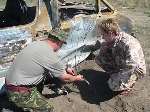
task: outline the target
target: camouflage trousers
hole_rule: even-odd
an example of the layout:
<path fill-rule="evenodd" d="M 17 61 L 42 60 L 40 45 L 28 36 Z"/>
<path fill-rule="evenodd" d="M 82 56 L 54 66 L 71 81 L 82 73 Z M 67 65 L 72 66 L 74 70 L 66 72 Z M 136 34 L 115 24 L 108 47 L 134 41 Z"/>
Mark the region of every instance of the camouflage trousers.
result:
<path fill-rule="evenodd" d="M 43 96 L 41 94 L 35 87 L 33 87 L 30 92 L 26 93 L 13 92 L 8 90 L 8 92 L 9 100 L 13 102 L 19 107 L 23 108 L 25 110 L 33 112 L 53 112 L 53 107 L 47 99 Z"/>

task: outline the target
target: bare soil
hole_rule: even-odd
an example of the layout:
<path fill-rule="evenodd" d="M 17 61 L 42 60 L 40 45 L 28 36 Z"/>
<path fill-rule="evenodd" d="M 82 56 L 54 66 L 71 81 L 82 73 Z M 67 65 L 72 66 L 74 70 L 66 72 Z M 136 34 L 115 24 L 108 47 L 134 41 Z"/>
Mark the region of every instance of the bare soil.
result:
<path fill-rule="evenodd" d="M 136 38 L 138 38 L 142 45 L 144 51 L 147 67 L 147 75 L 142 79 L 137 82 L 133 90 L 129 95 L 125 96 L 120 95 L 117 93 L 112 92 L 108 87 L 107 82 L 108 78 L 109 78 L 107 74 L 97 65 L 95 63 L 93 60 L 88 60 L 80 64 L 79 68 L 81 71 L 80 73 L 84 75 L 86 79 L 90 82 L 90 85 L 88 85 L 84 82 L 77 83 L 73 85 L 66 85 L 73 91 L 68 94 L 69 95 L 54 97 L 56 98 L 51 98 L 49 99 L 52 103 L 54 107 L 56 112 L 150 112 L 150 82 L 149 84 L 150 78 L 149 74 L 150 72 L 150 49 L 149 45 L 150 41 L 150 17 L 149 13 L 145 13 L 146 11 L 147 10 L 137 9 L 132 9 L 124 7 L 124 8 L 119 9 L 121 13 L 127 16 L 133 20 L 134 26 L 133 32 L 135 33 Z"/>
<path fill-rule="evenodd" d="M 70 92 L 68 95 L 63 95 L 55 97 L 50 97 L 49 100 L 52 104 L 54 106 L 55 112 L 150 112 L 150 81 L 150 75 L 149 77 L 150 69 L 150 44 L 149 46 L 150 40 L 150 15 L 149 10 L 143 9 L 142 8 L 136 9 L 132 9 L 125 7 L 119 9 L 121 13 L 127 16 L 133 20 L 134 26 L 133 32 L 134 32 L 136 37 L 138 38 L 142 45 L 144 52 L 146 61 L 147 69 L 147 75 L 142 79 L 137 82 L 135 86 L 133 91 L 127 96 L 123 96 L 111 91 L 108 87 L 107 82 L 108 78 L 109 78 L 107 74 L 97 65 L 95 63 L 93 60 L 87 60 L 80 64 L 78 68 L 82 71 L 80 73 L 84 75 L 86 79 L 90 82 L 90 86 L 84 82 L 78 82 L 74 84 L 67 84 L 66 86 L 69 88 Z M 50 91 L 45 88 L 45 90 L 47 93 Z M 0 102 L 5 102 L 5 100 L 1 100 Z M 4 112 L 8 112 L 6 109 Z M 22 112 L 20 111 L 15 111 L 18 112 Z"/>

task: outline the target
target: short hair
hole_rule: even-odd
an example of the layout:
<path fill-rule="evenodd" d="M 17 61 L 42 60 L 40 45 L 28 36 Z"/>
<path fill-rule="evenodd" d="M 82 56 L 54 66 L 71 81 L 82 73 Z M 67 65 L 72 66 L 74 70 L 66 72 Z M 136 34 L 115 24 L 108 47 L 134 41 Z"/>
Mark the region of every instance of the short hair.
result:
<path fill-rule="evenodd" d="M 105 20 L 99 21 L 97 21 L 97 30 L 101 30 L 105 32 L 106 33 L 112 32 L 116 34 L 118 33 L 120 28 L 119 27 L 119 26 L 116 21 L 112 18 L 110 18 Z"/>

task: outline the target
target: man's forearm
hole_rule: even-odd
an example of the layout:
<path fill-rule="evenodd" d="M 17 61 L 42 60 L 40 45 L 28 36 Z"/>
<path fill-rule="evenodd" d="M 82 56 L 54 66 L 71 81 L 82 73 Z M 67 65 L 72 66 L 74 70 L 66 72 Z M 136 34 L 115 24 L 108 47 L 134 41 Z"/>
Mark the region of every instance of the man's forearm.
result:
<path fill-rule="evenodd" d="M 65 82 L 71 82 L 84 80 L 83 77 L 84 76 L 79 75 L 75 75 L 75 76 L 68 74 L 66 74 L 64 75 L 59 78 Z"/>

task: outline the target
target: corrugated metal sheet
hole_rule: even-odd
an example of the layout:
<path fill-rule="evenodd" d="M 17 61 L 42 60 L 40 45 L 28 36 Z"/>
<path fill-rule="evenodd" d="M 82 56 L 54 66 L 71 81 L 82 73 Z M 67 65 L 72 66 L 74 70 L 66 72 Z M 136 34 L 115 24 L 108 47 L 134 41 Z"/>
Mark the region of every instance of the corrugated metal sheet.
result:
<path fill-rule="evenodd" d="M 65 46 L 65 43 L 59 51 L 60 57 L 70 65 L 74 66 L 79 63 L 83 61 L 90 53 L 91 52 L 90 50 L 85 52 L 84 49 L 85 45 L 90 45 L 95 44 L 95 43 L 97 39 L 96 40 L 95 27 L 95 19 L 90 18 L 90 16 L 88 17 L 83 17 L 79 19 L 75 19 L 71 20 L 71 25 L 72 23 L 71 27 L 72 26 L 69 33 L 67 41 L 66 40 L 67 44 Z"/>
<path fill-rule="evenodd" d="M 15 57 L 15 56 L 20 50 L 24 48 L 26 44 L 30 43 L 32 40 L 32 36 L 30 32 L 22 28 L 10 27 L 12 28 L 4 29 L 0 30 L 0 71 L 4 71 L 6 69 L 10 66 L 12 62 Z"/>

